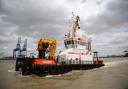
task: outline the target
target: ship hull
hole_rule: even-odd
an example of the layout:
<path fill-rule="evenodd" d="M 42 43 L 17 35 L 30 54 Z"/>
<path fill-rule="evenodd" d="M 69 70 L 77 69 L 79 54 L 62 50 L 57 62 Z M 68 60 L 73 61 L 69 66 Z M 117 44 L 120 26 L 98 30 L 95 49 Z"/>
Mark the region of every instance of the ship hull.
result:
<path fill-rule="evenodd" d="M 63 74 L 69 72 L 73 70 L 85 70 L 101 67 L 105 65 L 103 64 L 68 64 L 64 63 L 58 64 L 51 64 L 53 65 L 49 64 L 42 64 L 44 63 L 40 64 L 35 64 L 34 61 L 35 63 L 34 59 L 30 58 L 18 58 L 16 61 L 17 65 L 16 63 L 16 71 L 19 71 L 19 67 L 20 69 L 21 67 L 22 75 L 35 74 L 44 76 L 49 75 L 54 75 Z"/>
<path fill-rule="evenodd" d="M 33 73 L 38 75 L 38 74 L 43 76 L 50 75 L 56 75 L 63 74 L 69 72 L 73 70 L 86 70 L 90 69 L 97 68 L 104 66 L 104 64 L 73 64 L 75 65 L 71 64 L 73 65 L 36 65 L 32 68 L 34 68 L 33 71 L 34 69 Z"/>

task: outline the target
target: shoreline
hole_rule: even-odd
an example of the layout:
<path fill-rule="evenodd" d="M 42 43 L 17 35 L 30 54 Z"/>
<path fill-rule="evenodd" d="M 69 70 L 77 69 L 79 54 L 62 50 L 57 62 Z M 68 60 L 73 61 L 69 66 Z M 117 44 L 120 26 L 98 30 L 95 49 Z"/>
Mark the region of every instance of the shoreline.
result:
<path fill-rule="evenodd" d="M 8 57 L 4 57 L 6 58 L 0 58 L 0 60 L 16 60 L 16 58 Z M 126 58 L 128 57 L 121 56 L 118 56 L 114 57 L 98 57 L 101 58 Z"/>

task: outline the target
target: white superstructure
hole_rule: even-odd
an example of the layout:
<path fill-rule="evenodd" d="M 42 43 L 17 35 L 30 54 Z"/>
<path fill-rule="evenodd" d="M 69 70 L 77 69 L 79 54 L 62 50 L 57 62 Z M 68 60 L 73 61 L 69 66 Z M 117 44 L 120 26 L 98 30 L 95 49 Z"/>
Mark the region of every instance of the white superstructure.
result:
<path fill-rule="evenodd" d="M 65 34 L 64 42 L 65 50 L 60 53 L 59 56 L 59 62 L 65 62 L 67 64 L 81 64 L 79 63 L 84 64 L 93 64 L 93 53 L 91 49 L 91 39 L 86 36 L 78 36 L 77 31 L 77 29 L 80 29 L 79 25 L 80 17 L 78 16 L 76 16 L 76 21 L 73 20 L 73 24 L 71 32 L 70 32 L 67 34 Z"/>

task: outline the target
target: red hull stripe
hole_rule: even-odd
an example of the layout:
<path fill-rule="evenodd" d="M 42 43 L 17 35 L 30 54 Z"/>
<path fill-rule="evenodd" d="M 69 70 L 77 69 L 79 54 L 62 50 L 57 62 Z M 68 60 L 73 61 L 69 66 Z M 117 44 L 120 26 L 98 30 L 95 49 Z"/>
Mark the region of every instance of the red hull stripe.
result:
<path fill-rule="evenodd" d="M 82 54 L 79 52 L 68 52 L 68 54 Z"/>
<path fill-rule="evenodd" d="M 45 65 L 50 65 L 48 64 L 52 65 L 56 64 L 55 60 L 51 60 L 43 59 L 34 59 L 34 64 L 39 64 L 40 65 L 44 64 Z"/>
<path fill-rule="evenodd" d="M 80 40 L 80 38 L 66 38 L 63 40 Z"/>

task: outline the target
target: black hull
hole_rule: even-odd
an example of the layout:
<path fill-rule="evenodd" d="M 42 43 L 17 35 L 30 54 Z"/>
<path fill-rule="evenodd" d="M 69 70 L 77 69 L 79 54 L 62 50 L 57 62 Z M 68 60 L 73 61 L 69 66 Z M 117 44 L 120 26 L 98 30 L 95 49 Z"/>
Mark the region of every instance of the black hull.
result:
<path fill-rule="evenodd" d="M 33 60 L 35 59 L 29 58 L 18 58 L 16 61 L 15 70 L 18 71 L 20 70 L 18 69 L 22 69 L 22 75 L 24 75 L 35 74 L 44 76 L 49 75 L 54 75 L 63 74 L 69 72 L 73 70 L 85 70 L 101 67 L 105 65 L 103 64 L 62 64 L 58 65 L 60 64 L 52 65 L 48 65 L 40 64 L 42 65 L 33 64 Z"/>
<path fill-rule="evenodd" d="M 34 65 L 33 69 L 34 67 L 32 74 L 43 75 L 41 76 L 52 75 L 56 75 L 63 74 L 69 72 L 73 70 L 86 70 L 90 69 L 97 68 L 104 66 L 104 64 L 78 64 L 74 65 Z"/>

